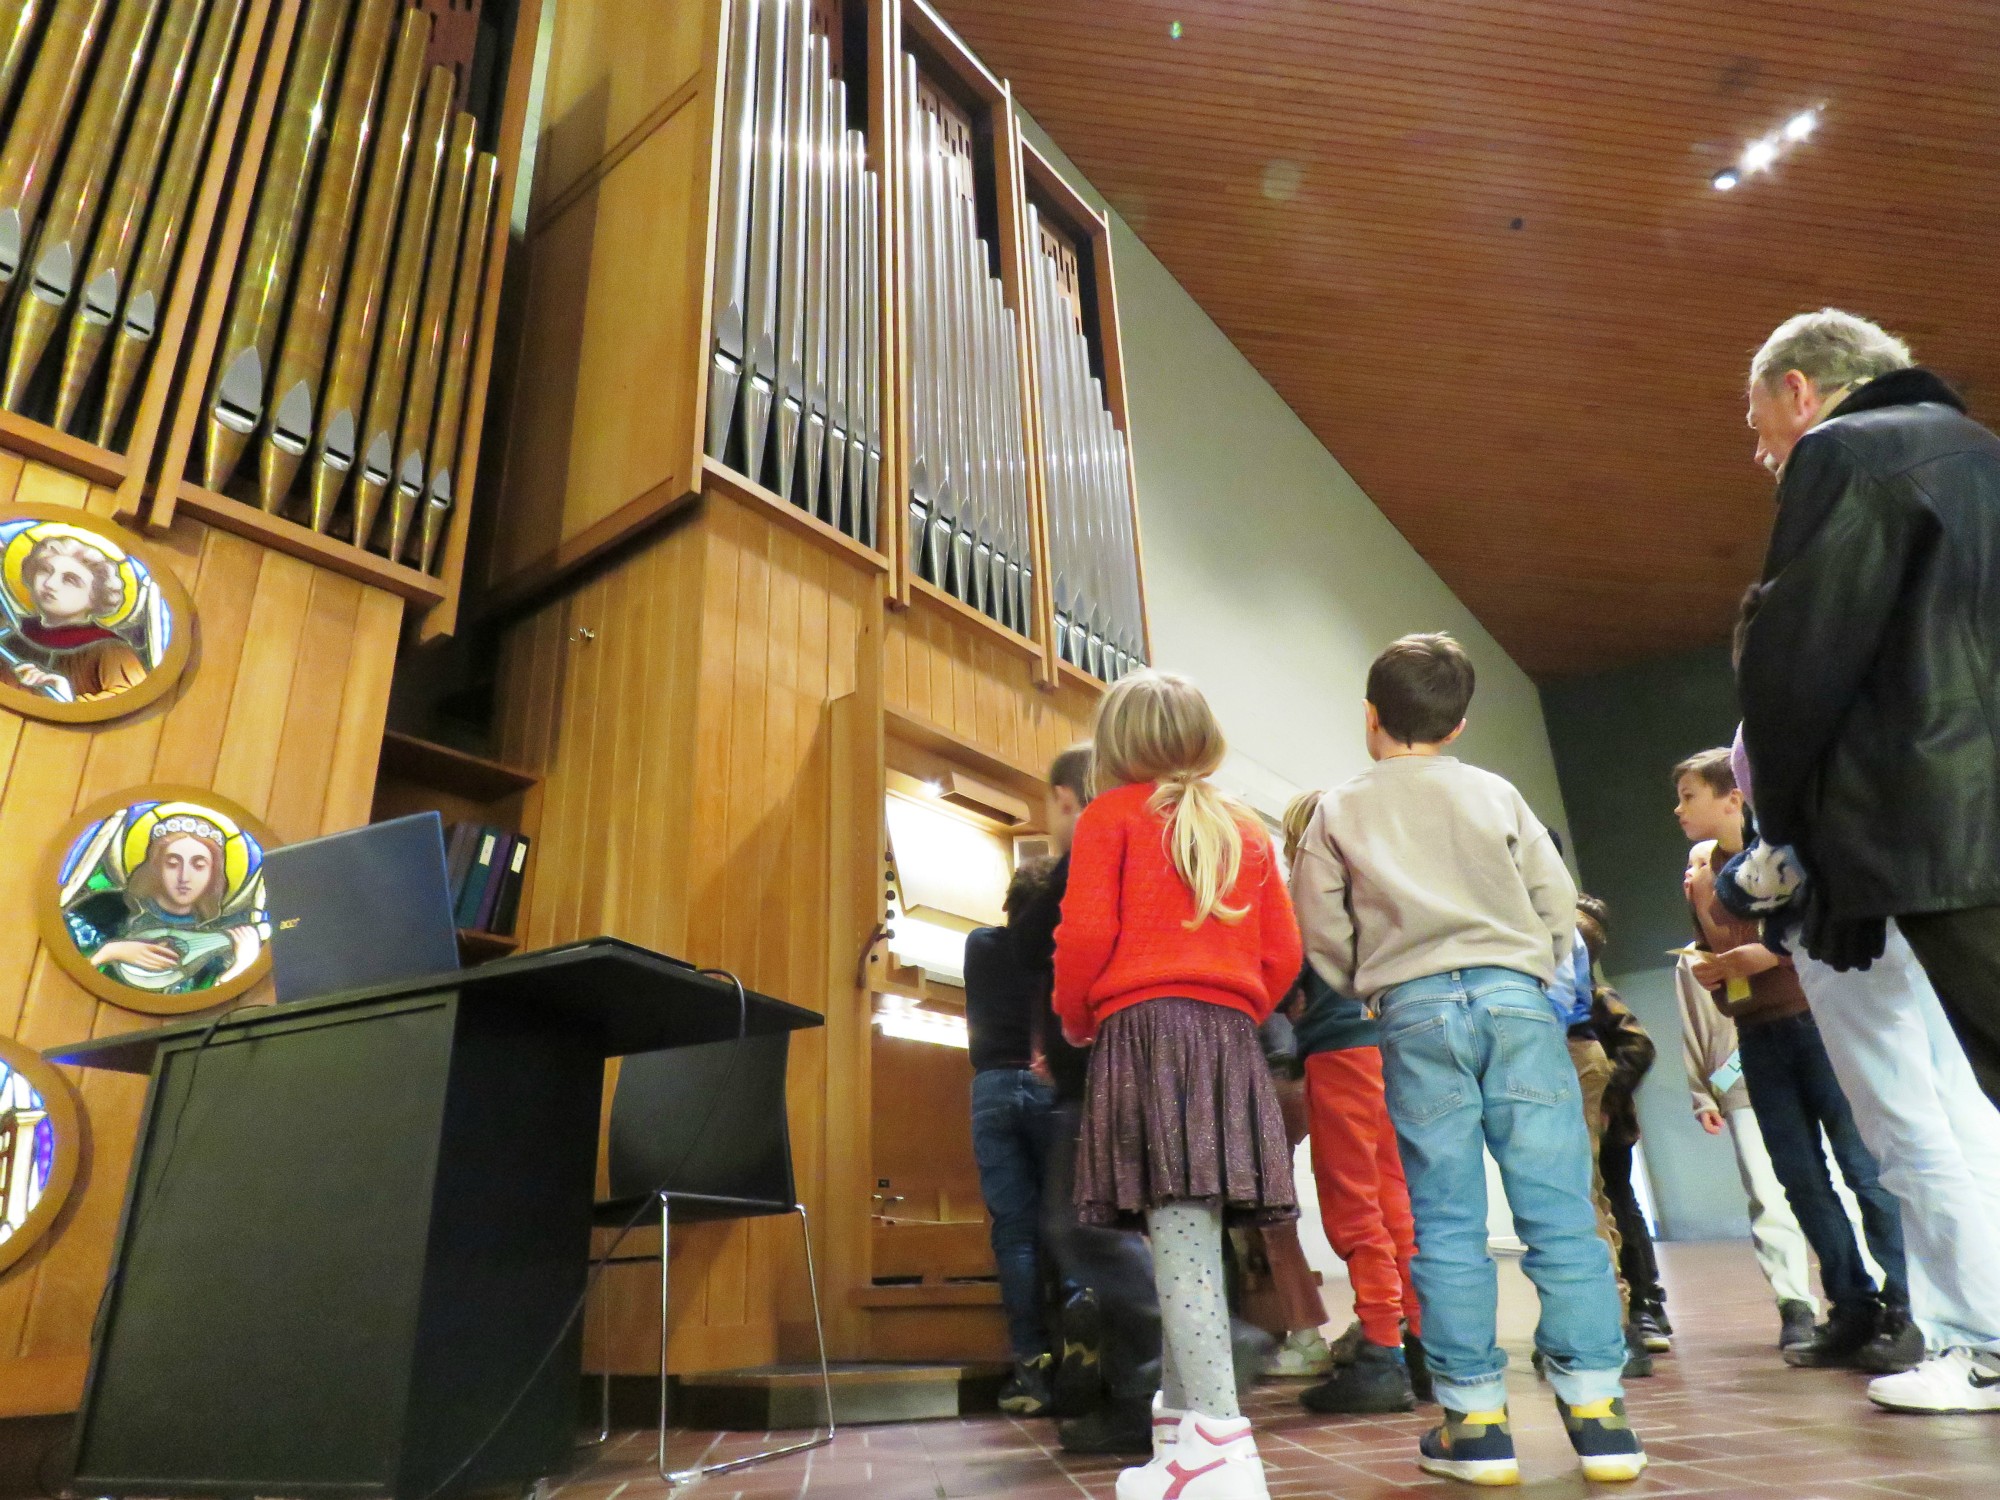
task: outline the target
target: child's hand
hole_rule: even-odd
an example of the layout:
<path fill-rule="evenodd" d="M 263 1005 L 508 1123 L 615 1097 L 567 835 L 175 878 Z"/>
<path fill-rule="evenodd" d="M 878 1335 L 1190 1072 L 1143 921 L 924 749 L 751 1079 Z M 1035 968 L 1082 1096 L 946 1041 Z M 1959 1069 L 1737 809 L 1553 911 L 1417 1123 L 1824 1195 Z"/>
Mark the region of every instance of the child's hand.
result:
<path fill-rule="evenodd" d="M 1779 966 L 1782 960 L 1759 942 L 1737 947 L 1719 955 L 1706 955 L 1696 960 L 1692 967 L 1693 978 L 1706 988 L 1714 989 L 1733 979 L 1748 979 Z"/>
<path fill-rule="evenodd" d="M 1719 1110 L 1711 1108 L 1696 1111 L 1696 1119 L 1704 1131 L 1712 1136 L 1721 1134 L 1724 1128 L 1724 1119 Z"/>

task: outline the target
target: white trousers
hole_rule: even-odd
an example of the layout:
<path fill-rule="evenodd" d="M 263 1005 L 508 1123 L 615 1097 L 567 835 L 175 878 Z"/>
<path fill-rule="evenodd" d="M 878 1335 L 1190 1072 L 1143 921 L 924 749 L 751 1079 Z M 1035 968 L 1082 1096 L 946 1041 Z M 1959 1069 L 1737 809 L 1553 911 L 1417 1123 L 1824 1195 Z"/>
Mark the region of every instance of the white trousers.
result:
<path fill-rule="evenodd" d="M 1809 1282 L 1808 1244 L 1777 1178 L 1753 1110 L 1746 1106 L 1727 1111 L 1726 1119 L 1740 1175 L 1748 1200 L 1752 1240 L 1758 1262 L 1778 1301 L 1806 1301 L 1817 1315 L 1820 1307 Z"/>
<path fill-rule="evenodd" d="M 1902 1204 L 1913 1314 L 1933 1350 L 1961 1346 L 2000 1350 L 2000 1114 L 1982 1092 L 1921 965 L 1900 931 L 1890 923 L 1886 953 L 1867 970 L 1842 973 L 1799 952 L 1796 968 L 1861 1136 L 1879 1164 L 1882 1182 Z"/>

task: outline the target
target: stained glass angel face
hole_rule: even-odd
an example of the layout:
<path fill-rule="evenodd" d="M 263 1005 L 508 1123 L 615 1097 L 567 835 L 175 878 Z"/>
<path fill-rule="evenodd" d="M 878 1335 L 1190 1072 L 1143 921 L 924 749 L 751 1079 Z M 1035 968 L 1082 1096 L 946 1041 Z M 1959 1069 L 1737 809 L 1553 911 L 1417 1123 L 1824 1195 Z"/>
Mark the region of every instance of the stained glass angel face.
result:
<path fill-rule="evenodd" d="M 41 507 L 0 510 L 0 703 L 39 717 L 67 720 L 101 719 L 128 712 L 159 696 L 185 663 L 190 618 L 184 594 L 176 582 L 147 564 L 135 539 L 96 517 Z"/>
<path fill-rule="evenodd" d="M 120 1004 L 151 1011 L 196 1009 L 235 993 L 259 976 L 268 962 L 269 923 L 262 871 L 264 844 L 240 810 L 214 805 L 222 799 L 187 796 L 140 797 L 87 820 L 66 844 L 56 875 L 65 966 L 96 992 Z"/>

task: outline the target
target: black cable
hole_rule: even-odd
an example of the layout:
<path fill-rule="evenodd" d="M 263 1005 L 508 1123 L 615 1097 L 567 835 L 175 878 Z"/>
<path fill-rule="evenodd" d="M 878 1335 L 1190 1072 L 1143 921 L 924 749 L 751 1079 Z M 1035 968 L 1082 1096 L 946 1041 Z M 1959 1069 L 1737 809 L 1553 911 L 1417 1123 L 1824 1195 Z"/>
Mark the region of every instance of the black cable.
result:
<path fill-rule="evenodd" d="M 739 1031 L 707 1114 L 672 1170 L 647 1194 L 636 1211 L 619 1230 L 601 1258 L 593 1258 L 584 1287 L 552 1340 L 490 1429 L 467 1454 L 422 1500 L 436 1500 L 457 1481 L 503 1430 L 561 1348 L 586 1309 L 590 1293 L 624 1239 L 657 1207 L 660 1197 L 679 1176 L 705 1136 L 727 1094 L 747 1033 L 747 991 L 739 977 L 729 970 L 705 968 L 694 971 L 705 976 L 726 979 L 735 987 L 739 1001 Z M 663 1277 L 669 1249 L 664 1237 L 660 1250 Z"/>

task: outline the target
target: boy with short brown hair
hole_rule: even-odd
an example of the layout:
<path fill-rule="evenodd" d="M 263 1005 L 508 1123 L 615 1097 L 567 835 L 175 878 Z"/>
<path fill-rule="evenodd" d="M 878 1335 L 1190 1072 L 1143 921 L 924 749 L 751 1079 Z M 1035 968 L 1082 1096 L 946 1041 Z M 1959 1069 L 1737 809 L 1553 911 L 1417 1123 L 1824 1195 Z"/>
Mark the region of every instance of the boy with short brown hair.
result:
<path fill-rule="evenodd" d="M 1543 1305 L 1536 1340 L 1586 1478 L 1629 1481 L 1645 1468 L 1645 1453 L 1623 1414 L 1624 1323 L 1607 1247 L 1596 1231 L 1589 1144 L 1575 1072 L 1544 990 L 1573 947 L 1576 889 L 1548 834 L 1512 784 L 1442 753 L 1461 731 L 1476 681 L 1469 657 L 1449 635 L 1418 635 L 1397 640 L 1370 668 L 1365 709 L 1371 769 L 1324 796 L 1301 846 L 1293 888 L 1310 963 L 1336 992 L 1361 997 L 1379 1017 L 1386 1092 L 1415 1215 L 1418 1249 L 1412 1272 L 1423 1310 L 1423 1347 L 1446 1422 L 1421 1439 L 1419 1463 L 1426 1471 L 1481 1484 L 1513 1484 L 1520 1477 L 1506 1410 L 1506 1356 L 1495 1342 L 1497 1275 L 1487 1244 L 1484 1148 L 1498 1161 Z"/>

